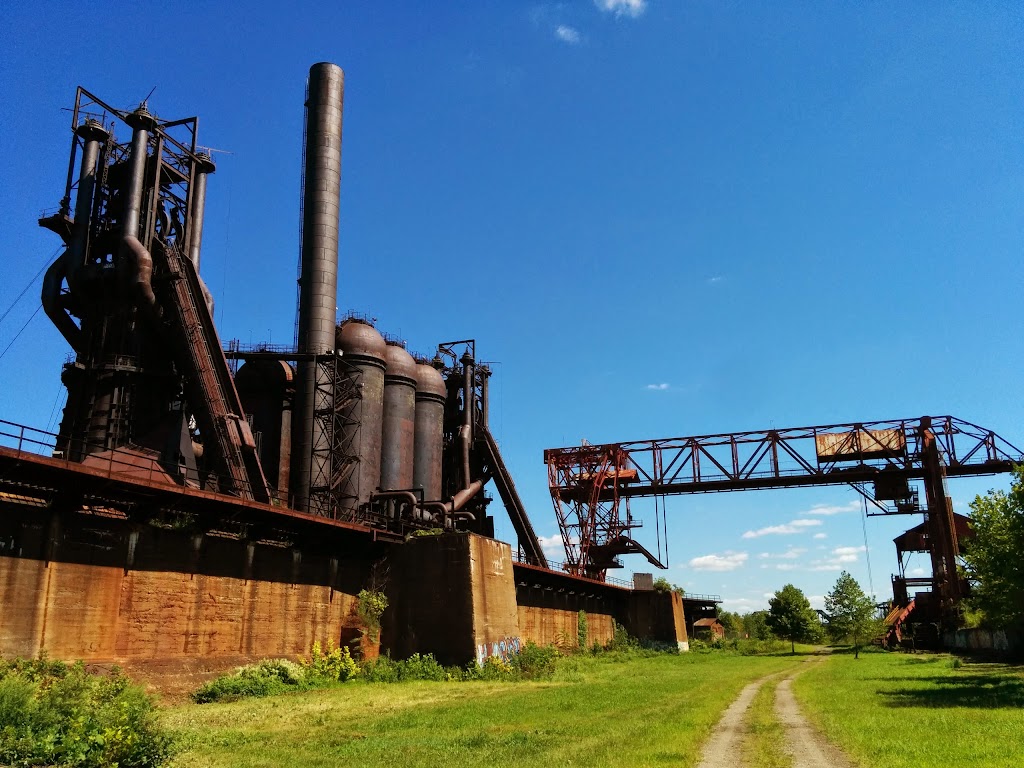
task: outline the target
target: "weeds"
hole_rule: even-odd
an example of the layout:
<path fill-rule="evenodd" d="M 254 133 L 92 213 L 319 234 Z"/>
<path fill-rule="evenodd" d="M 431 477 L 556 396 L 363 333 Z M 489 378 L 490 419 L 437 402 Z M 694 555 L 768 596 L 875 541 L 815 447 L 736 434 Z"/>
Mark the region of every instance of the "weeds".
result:
<path fill-rule="evenodd" d="M 17 660 L 0 663 L 0 764 L 13 766 L 66 765 L 89 767 L 118 765 L 122 768 L 143 768 L 163 765 L 171 756 L 172 740 L 158 724 L 151 699 L 116 668 L 104 676 L 89 674 L 81 662 L 70 665 L 41 658 L 36 660 Z"/>

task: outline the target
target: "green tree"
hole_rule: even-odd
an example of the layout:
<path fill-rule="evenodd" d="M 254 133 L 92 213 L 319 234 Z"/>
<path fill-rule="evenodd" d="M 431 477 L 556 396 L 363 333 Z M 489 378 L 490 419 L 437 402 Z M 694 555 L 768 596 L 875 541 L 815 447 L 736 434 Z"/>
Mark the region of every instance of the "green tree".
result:
<path fill-rule="evenodd" d="M 858 582 L 847 572 L 843 570 L 832 590 L 825 597 L 825 610 L 828 615 L 827 627 L 830 638 L 835 642 L 852 640 L 855 653 L 855 658 L 859 658 L 859 651 L 863 641 L 872 635 L 879 627 L 874 603 L 863 591 Z"/>
<path fill-rule="evenodd" d="M 813 640 L 816 630 L 816 619 L 809 603 L 802 591 L 791 584 L 787 584 L 769 600 L 769 610 L 766 620 L 768 627 L 778 638 L 791 640 L 791 651 L 795 654 L 795 641 L 807 642 Z"/>
<path fill-rule="evenodd" d="M 1024 549 L 1024 465 L 1015 467 L 1009 493 L 991 490 L 984 496 L 977 496 L 971 504 L 971 521 L 974 537 L 964 542 L 964 557 L 967 575 L 974 583 L 971 601 L 972 606 L 982 610 L 988 623 L 1001 628 L 1024 628 L 1024 559 L 1020 556 Z"/>
<path fill-rule="evenodd" d="M 726 637 L 731 639 L 741 637 L 745 634 L 743 618 L 737 613 L 723 610 L 718 612 L 718 619 L 725 629 Z"/>
<path fill-rule="evenodd" d="M 685 596 L 685 590 L 681 587 L 670 582 L 665 577 L 659 577 L 654 580 L 653 585 L 655 591 L 660 592 L 675 592 L 681 596 Z"/>
<path fill-rule="evenodd" d="M 768 640 L 772 638 L 772 633 L 767 624 L 767 620 L 768 612 L 763 610 L 754 612 L 744 615 L 743 620 L 745 633 L 752 639 L 761 640 Z"/>

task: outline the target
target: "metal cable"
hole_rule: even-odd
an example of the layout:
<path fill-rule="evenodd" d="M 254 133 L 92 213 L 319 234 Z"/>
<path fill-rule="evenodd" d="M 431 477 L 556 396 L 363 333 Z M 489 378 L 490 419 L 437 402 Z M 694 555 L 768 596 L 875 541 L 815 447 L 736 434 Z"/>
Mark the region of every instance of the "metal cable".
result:
<path fill-rule="evenodd" d="M 42 307 L 42 305 L 40 304 L 17 333 L 15 335 L 7 346 L 0 355 L 0 361 L 2 359 L 17 340 L 37 314 Z"/>
<path fill-rule="evenodd" d="M 18 295 L 4 313 L 0 317 L 0 323 L 4 320 L 32 286 L 36 282 L 49 266 L 60 251 L 65 246 L 59 246 L 50 257 L 46 259 L 43 265 L 35 275 Z"/>
<path fill-rule="evenodd" d="M 867 501 L 866 497 L 862 495 L 862 528 L 865 551 L 869 580 L 869 588 L 873 599 L 875 599 L 875 592 L 873 584 L 873 579 L 870 558 L 870 552 L 868 544 L 866 529 L 866 521 L 867 513 L 866 509 Z"/>
<path fill-rule="evenodd" d="M 54 423 L 54 417 L 61 399 L 62 395 L 64 395 L 66 391 L 63 384 L 59 384 L 57 394 L 53 405 L 51 411 L 46 427 L 47 432 L 53 431 L 51 425 L 56 426 Z"/>

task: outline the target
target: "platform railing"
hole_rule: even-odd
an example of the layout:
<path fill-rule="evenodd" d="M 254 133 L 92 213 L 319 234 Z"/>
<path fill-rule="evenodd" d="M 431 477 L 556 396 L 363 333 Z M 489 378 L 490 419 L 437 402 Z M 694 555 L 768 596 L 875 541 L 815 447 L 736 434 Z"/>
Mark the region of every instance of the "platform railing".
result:
<path fill-rule="evenodd" d="M 75 440 L 75 447 L 80 449 L 93 448 L 94 452 L 86 454 L 83 461 L 72 460 L 64 451 L 58 449 L 58 434 L 4 420 L 0 420 L 0 445 L 13 449 L 19 454 L 30 454 L 61 462 L 69 467 L 86 468 L 103 472 L 109 477 L 118 476 L 152 485 L 160 485 L 178 489 L 189 488 L 200 491 L 200 476 L 189 471 L 184 475 L 174 476 L 164 468 L 157 457 L 147 457 L 145 463 L 139 464 L 140 454 L 119 448 L 109 449 L 101 444 L 80 440 Z M 205 488 L 220 487 L 218 474 L 205 472 L 202 478 Z M 270 503 L 276 505 L 280 504 L 275 491 Z"/>

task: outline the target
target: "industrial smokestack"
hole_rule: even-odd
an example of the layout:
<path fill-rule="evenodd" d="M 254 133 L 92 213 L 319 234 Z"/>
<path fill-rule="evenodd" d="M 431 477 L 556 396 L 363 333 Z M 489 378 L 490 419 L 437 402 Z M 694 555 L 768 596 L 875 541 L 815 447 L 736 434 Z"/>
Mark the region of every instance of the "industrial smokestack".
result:
<path fill-rule="evenodd" d="M 307 85 L 302 233 L 299 287 L 298 352 L 324 354 L 335 349 L 336 308 L 344 73 L 336 64 L 318 63 L 311 67 Z M 295 417 L 293 423 L 292 464 L 291 482 L 293 507 L 303 511 L 327 511 L 309 508 L 311 491 L 330 484 L 330 436 L 323 423 L 316 419 L 318 364 L 314 361 L 302 361 L 298 368 Z"/>

